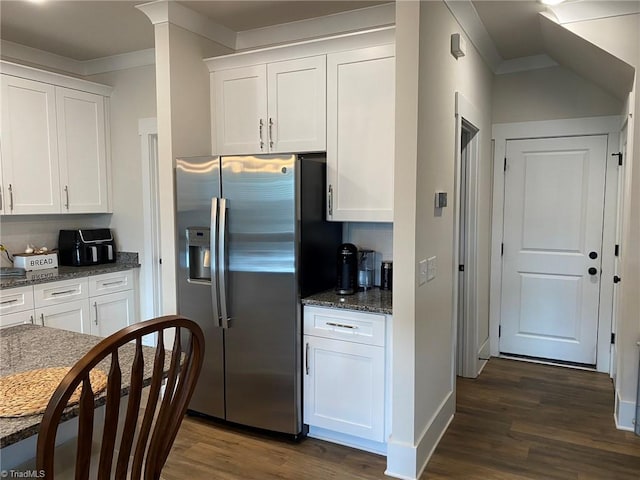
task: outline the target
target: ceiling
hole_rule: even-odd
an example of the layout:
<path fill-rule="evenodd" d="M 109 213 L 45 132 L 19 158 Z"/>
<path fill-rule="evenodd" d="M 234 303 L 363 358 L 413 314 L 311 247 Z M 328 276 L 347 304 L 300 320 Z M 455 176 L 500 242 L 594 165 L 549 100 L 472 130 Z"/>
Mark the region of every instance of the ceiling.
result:
<path fill-rule="evenodd" d="M 119 0 L 108 1 L 94 0 L 0 0 L 0 39 L 81 61 L 152 48 L 154 44 L 154 29 L 147 16 L 134 6 L 145 1 Z M 244 0 L 184 1 L 180 0 L 181 4 L 236 32 L 290 22 L 388 3 L 393 0 L 375 0 L 371 1 L 339 0 L 324 1 L 306 0 L 269 1 L 265 0 L 253 1 Z M 549 9 L 536 0 L 470 0 L 473 6 L 502 59 L 507 60 L 546 53 L 541 31 L 539 13 Z M 558 7 L 551 7 L 557 17 L 580 18 L 581 12 L 588 11 L 592 18 L 603 16 L 615 4 L 621 13 L 638 11 L 639 2 L 608 0 L 604 1 L 570 0 Z M 569 11 L 569 16 L 561 8 Z"/>

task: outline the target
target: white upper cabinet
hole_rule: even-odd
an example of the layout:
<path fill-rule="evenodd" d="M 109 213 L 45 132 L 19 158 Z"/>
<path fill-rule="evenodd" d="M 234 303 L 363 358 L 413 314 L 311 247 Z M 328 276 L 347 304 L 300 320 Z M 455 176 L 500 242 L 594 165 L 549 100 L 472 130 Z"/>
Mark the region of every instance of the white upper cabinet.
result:
<path fill-rule="evenodd" d="M 223 155 L 302 152 L 307 151 L 321 151 L 325 149 L 326 114 L 325 110 L 326 94 L 326 75 L 325 56 L 311 57 L 211 72 L 211 79 L 213 104 L 212 109 L 213 125 L 216 142 L 214 153 Z"/>
<path fill-rule="evenodd" d="M 267 64 L 268 110 L 267 124 L 270 152 L 295 152 L 324 151 L 326 143 L 326 56 L 318 56 Z"/>
<path fill-rule="evenodd" d="M 2 75 L 2 126 L 1 137 L 4 214 L 60 213 L 60 195 L 58 155 L 58 137 L 57 132 L 55 86 L 22 78 Z"/>
<path fill-rule="evenodd" d="M 108 128 L 106 121 L 107 98 L 109 87 L 2 61 L 3 73 L 1 77 L 2 98 L 0 103 L 2 120 L 1 147 L 2 184 L 0 214 L 92 213 L 109 212 L 107 154 Z M 87 91 L 79 90 L 86 87 Z"/>
<path fill-rule="evenodd" d="M 383 45 L 327 55 L 327 180 L 328 196 L 327 215 L 329 220 L 347 221 L 393 222 L 393 180 L 395 133 L 395 45 Z"/>
<path fill-rule="evenodd" d="M 62 194 L 62 213 L 96 213 L 108 211 L 107 179 L 104 98 L 102 96 L 65 88 L 56 88 L 56 98 L 58 133 L 58 144 L 60 156 L 60 182 Z"/>
<path fill-rule="evenodd" d="M 213 153 L 222 155 L 239 154 L 266 153 L 268 149 L 266 137 L 267 133 L 266 122 L 267 113 L 266 70 L 266 65 L 253 66 L 215 72 L 211 74 L 214 125 L 217 147 Z"/>

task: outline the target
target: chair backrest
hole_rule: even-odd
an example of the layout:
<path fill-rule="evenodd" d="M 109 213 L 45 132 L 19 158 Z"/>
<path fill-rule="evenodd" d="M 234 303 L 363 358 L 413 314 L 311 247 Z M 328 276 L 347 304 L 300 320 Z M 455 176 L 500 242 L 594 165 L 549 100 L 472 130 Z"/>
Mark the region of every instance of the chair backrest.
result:
<path fill-rule="evenodd" d="M 187 408 L 202 366 L 204 349 L 204 338 L 201 328 L 193 321 L 177 316 L 165 316 L 129 326 L 104 339 L 75 364 L 63 379 L 51 398 L 45 411 L 38 434 L 36 463 L 47 479 L 54 478 L 55 443 L 58 427 L 70 397 L 81 383 L 82 389 L 79 402 L 77 447 L 75 466 L 75 479 L 88 479 L 91 465 L 94 409 L 94 397 L 89 378 L 89 372 L 110 355 L 110 367 L 107 379 L 105 416 L 99 457 L 98 478 L 158 479 Z M 153 372 L 143 417 L 139 422 L 144 375 L 144 360 L 142 336 L 157 333 L 156 351 L 153 355 Z M 118 446 L 116 440 L 120 415 L 122 375 L 118 351 L 135 348 L 131 368 L 131 375 L 124 420 Z M 165 355 L 163 332 L 168 329 L 175 329 L 175 338 L 170 360 Z M 166 377 L 166 385 L 162 399 L 158 402 L 162 383 Z M 113 455 L 118 450 L 117 462 Z M 112 467 L 115 462 L 115 471 L 112 476 Z"/>

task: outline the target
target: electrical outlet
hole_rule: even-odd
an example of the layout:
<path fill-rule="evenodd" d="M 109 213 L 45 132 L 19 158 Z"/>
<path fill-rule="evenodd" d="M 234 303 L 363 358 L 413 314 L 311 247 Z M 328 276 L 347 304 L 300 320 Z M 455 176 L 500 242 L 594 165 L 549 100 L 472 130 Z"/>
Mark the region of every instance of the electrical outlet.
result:
<path fill-rule="evenodd" d="M 437 271 L 436 257 L 434 256 L 427 259 L 426 274 L 426 280 L 429 281 L 433 280 L 436 277 Z"/>
<path fill-rule="evenodd" d="M 424 259 L 419 262 L 419 285 L 422 285 L 426 283 L 427 279 L 427 261 L 428 260 Z"/>

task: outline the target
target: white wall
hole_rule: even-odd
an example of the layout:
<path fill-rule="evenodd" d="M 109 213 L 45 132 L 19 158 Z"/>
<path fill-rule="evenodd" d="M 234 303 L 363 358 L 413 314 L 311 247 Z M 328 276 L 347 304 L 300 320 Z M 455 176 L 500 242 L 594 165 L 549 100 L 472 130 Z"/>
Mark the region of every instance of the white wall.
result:
<path fill-rule="evenodd" d="M 455 380 L 454 369 L 455 323 L 453 316 L 455 268 L 454 235 L 455 170 L 455 92 L 460 91 L 481 115 L 480 130 L 479 218 L 478 247 L 482 261 L 479 266 L 481 313 L 484 323 L 488 322 L 488 298 L 490 227 L 491 153 L 491 102 L 492 74 L 469 40 L 466 56 L 456 60 L 450 53 L 450 36 L 454 33 L 465 34 L 443 2 L 396 2 L 396 46 L 397 58 L 395 187 L 394 202 L 394 270 L 403 274 L 394 276 L 393 379 L 393 430 L 389 445 L 387 474 L 409 478 L 418 477 L 455 410 Z M 417 262 L 432 256 L 437 258 L 437 277 L 421 286 L 417 286 L 416 271 Z M 439 190 L 447 192 L 452 200 L 440 216 L 433 208 L 434 193 Z"/>
<path fill-rule="evenodd" d="M 495 76 L 493 88 L 493 123 L 503 123 L 588 117 L 615 115 L 619 115 L 623 105 L 618 99 L 594 84 L 563 67 L 552 67 L 543 69 L 499 75 Z"/>
<path fill-rule="evenodd" d="M 565 24 L 566 28 L 604 49 L 636 68 L 634 91 L 628 110 L 623 112 L 629 118 L 628 149 L 625 170 L 623 209 L 623 228 L 621 242 L 620 275 L 623 280 L 619 285 L 619 301 L 617 317 L 616 419 L 620 426 L 631 429 L 637 388 L 639 349 L 636 344 L 640 339 L 640 258 L 640 212 L 640 122 L 635 118 L 640 111 L 640 76 L 638 72 L 640 65 L 640 14 Z"/>
<path fill-rule="evenodd" d="M 162 267 L 162 282 L 163 314 L 172 314 L 177 312 L 176 283 L 176 250 L 174 201 L 174 159 L 183 156 L 205 155 L 211 153 L 211 131 L 209 93 L 209 72 L 202 59 L 229 52 L 227 49 L 203 37 L 170 23 L 165 22 L 155 25 L 158 138 L 159 188 L 161 193 L 160 206 L 161 241 Z"/>
<path fill-rule="evenodd" d="M 141 264 L 147 260 L 144 256 L 143 204 L 142 191 L 142 166 L 140 140 L 138 133 L 138 120 L 141 118 L 156 117 L 155 67 L 153 65 L 105 73 L 88 77 L 88 80 L 113 86 L 113 91 L 110 100 L 111 171 L 112 185 L 112 200 L 113 214 L 110 225 L 116 235 L 118 250 L 138 252 Z"/>

